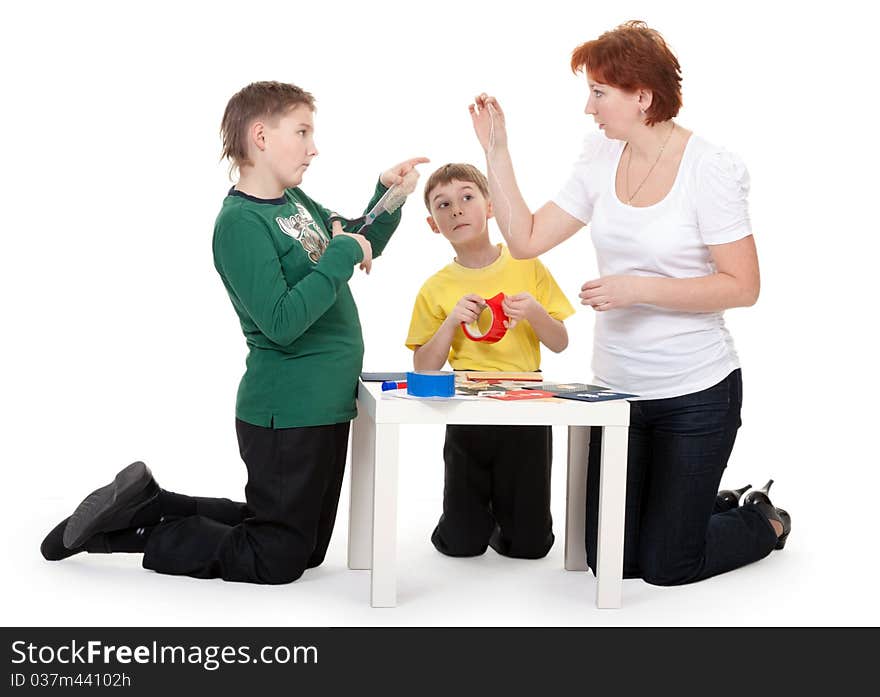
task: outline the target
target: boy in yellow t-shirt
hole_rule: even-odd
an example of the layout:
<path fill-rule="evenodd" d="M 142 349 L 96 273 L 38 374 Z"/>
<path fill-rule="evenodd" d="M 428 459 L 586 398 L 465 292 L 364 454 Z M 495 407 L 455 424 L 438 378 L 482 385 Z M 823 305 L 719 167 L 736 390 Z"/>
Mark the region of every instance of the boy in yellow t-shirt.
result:
<path fill-rule="evenodd" d="M 504 244 L 494 245 L 489 240 L 488 219 L 493 216 L 486 177 L 475 167 L 465 164 L 447 164 L 433 173 L 424 187 L 424 201 L 431 215 L 426 219 L 432 230 L 448 239 L 456 253 L 455 260 L 425 281 L 416 298 L 406 344 L 413 351 L 416 370 L 437 370 L 448 361 L 454 370 L 535 371 L 540 369 L 540 342 L 557 353 L 569 344 L 563 320 L 575 312 L 547 269 L 537 259 L 513 260 Z M 488 545 L 501 555 L 524 558 L 541 558 L 549 552 L 554 540 L 550 510 L 551 428 L 546 426 L 447 425 L 444 450 L 445 474 L 443 513 L 431 539 L 438 551 L 451 556 L 483 555 Z M 459 324 L 477 322 L 485 301 L 501 291 L 506 295 L 502 308 L 509 319 L 507 333 L 495 344 L 472 341 L 465 336 Z"/>

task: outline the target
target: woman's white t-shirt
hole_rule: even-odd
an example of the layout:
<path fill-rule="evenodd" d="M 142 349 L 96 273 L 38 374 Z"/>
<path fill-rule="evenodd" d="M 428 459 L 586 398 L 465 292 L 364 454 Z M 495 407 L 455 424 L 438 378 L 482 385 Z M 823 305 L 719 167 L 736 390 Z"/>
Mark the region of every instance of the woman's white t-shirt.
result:
<path fill-rule="evenodd" d="M 571 177 L 553 200 L 560 208 L 591 227 L 600 276 L 629 275 L 671 278 L 688 278 L 710 275 L 716 272 L 708 246 L 733 242 L 751 234 L 747 200 L 750 176 L 740 158 L 693 135 L 688 139 L 673 187 L 662 201 L 647 207 L 631 207 L 618 200 L 615 187 L 616 173 L 625 142 L 607 139 L 603 134 L 591 134 L 585 139 L 583 153 L 574 166 Z M 593 362 L 594 381 L 612 389 L 636 394 L 647 400 L 685 395 L 713 386 L 740 366 L 731 336 L 724 325 L 723 312 L 682 312 L 645 304 L 596 313 Z"/>

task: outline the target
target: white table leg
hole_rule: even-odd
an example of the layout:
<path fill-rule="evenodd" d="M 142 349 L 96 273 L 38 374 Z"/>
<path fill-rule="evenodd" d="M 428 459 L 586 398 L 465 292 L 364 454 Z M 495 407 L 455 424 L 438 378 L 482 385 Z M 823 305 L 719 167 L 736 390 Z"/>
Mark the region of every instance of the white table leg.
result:
<path fill-rule="evenodd" d="M 621 604 L 625 513 L 626 471 L 628 444 L 628 427 L 603 427 L 601 455 L 601 465 L 598 520 L 597 579 L 597 608 L 619 608 Z"/>
<path fill-rule="evenodd" d="M 399 451 L 399 426 L 395 424 L 377 424 L 375 430 L 375 456 L 373 498 L 371 599 L 372 607 L 395 607 L 397 600 L 396 565 L 397 512 L 398 467 Z"/>
<path fill-rule="evenodd" d="M 566 520 L 564 569 L 571 571 L 587 571 L 587 564 L 585 546 L 585 512 L 586 484 L 590 435 L 590 426 L 568 426 L 568 455 L 566 501 Z"/>
<path fill-rule="evenodd" d="M 375 424 L 364 408 L 360 407 L 358 415 L 352 425 L 352 442 L 350 480 L 350 503 L 348 549 L 348 568 L 353 569 L 370 569 L 372 565 L 373 488 L 373 483 L 375 460 Z"/>

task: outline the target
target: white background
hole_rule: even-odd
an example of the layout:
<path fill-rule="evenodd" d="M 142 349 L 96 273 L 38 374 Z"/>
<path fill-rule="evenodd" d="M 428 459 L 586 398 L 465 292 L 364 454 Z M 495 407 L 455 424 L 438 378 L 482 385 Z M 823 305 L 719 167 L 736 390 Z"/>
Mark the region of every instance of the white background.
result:
<path fill-rule="evenodd" d="M 2 371 L 2 623 L 9 625 L 711 624 L 877 624 L 875 514 L 878 491 L 875 393 L 877 244 L 876 55 L 861 3 L 745 3 L 544 2 L 523 5 L 497 2 L 274 3 L 14 3 L 0 22 L 2 81 Z M 328 559 L 292 586 L 266 587 L 163 576 L 141 569 L 138 555 L 83 555 L 55 564 L 43 561 L 37 549 L 44 534 L 86 494 L 134 459 L 144 459 L 168 490 L 241 498 L 245 479 L 233 428 L 234 397 L 245 355 L 244 339 L 211 260 L 212 223 L 230 183 L 220 157 L 219 122 L 228 97 L 250 81 L 272 79 L 297 83 L 317 96 L 317 157 L 302 187 L 318 201 L 354 216 L 361 210 L 381 169 L 418 154 L 433 158 L 423 172 L 450 160 L 483 164 L 466 109 L 479 90 L 497 94 L 508 115 L 511 148 L 521 189 L 533 210 L 552 197 L 565 178 L 593 121 L 583 115 L 586 82 L 567 68 L 573 47 L 630 18 L 643 18 L 663 33 L 683 65 L 685 106 L 677 122 L 743 156 L 752 176 L 751 210 L 762 267 L 763 291 L 757 306 L 726 313 L 744 366 L 744 421 L 723 484 L 734 486 L 775 478 L 774 500 L 791 511 L 795 526 L 787 548 L 750 567 L 688 587 L 658 588 L 628 580 L 620 611 L 597 611 L 593 576 L 562 571 L 562 535 L 546 560 L 527 562 L 500 558 L 446 559 L 428 541 L 442 498 L 442 428 L 402 428 L 398 608 L 370 610 L 368 573 L 346 569 L 347 481 Z M 404 209 L 402 226 L 369 277 L 357 274 L 352 283 L 364 326 L 367 370 L 405 370 L 412 359 L 403 344 L 414 296 L 422 280 L 452 258 L 451 248 L 425 226 L 420 187 Z M 589 381 L 593 310 L 582 308 L 567 323 L 571 347 L 559 357 L 545 352 L 544 371 L 551 378 Z M 543 257 L 571 301 L 596 270 L 589 235 L 584 231 Z M 557 434 L 553 508 L 557 533 L 563 532 L 564 438 Z"/>

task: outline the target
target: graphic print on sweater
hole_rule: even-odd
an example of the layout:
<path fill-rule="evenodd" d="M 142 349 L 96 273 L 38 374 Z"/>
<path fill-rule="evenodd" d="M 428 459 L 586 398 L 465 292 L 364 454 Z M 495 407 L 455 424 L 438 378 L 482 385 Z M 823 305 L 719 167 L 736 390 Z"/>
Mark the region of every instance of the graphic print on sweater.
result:
<path fill-rule="evenodd" d="M 295 201 L 298 213 L 288 217 L 277 217 L 276 221 L 283 232 L 298 241 L 306 252 L 313 263 L 317 263 L 324 252 L 329 242 L 308 211 L 303 205 Z"/>

